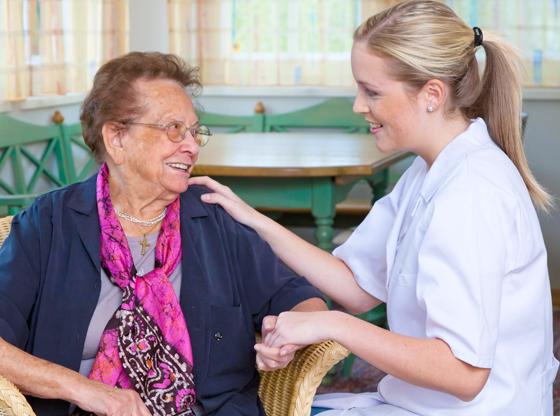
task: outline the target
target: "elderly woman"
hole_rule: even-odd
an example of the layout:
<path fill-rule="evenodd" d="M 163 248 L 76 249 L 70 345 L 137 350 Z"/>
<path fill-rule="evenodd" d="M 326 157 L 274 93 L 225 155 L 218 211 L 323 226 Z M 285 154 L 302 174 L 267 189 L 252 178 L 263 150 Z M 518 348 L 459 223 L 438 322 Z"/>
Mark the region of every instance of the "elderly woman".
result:
<path fill-rule="evenodd" d="M 97 73 L 93 88 L 83 105 L 81 115 L 84 139 L 101 165 L 98 174 L 88 180 L 42 196 L 32 206 L 14 218 L 11 233 L 0 250 L 0 372 L 31 397 L 30 402 L 40 416 L 87 412 L 103 415 L 191 415 L 195 414 L 260 415 L 265 414 L 257 397 L 258 377 L 255 366 L 254 331 L 260 329 L 264 318 L 288 310 L 317 310 L 326 308 L 317 291 L 285 267 L 256 233 L 235 221 L 222 209 L 199 202 L 204 189 L 187 185 L 200 148 L 208 141 L 209 129 L 199 125 L 188 90 L 199 87 L 196 72 L 175 56 L 156 53 L 132 53 L 106 63 Z M 276 348 L 260 349 L 257 360 L 264 369 L 285 365 L 290 358 L 281 357 Z"/>

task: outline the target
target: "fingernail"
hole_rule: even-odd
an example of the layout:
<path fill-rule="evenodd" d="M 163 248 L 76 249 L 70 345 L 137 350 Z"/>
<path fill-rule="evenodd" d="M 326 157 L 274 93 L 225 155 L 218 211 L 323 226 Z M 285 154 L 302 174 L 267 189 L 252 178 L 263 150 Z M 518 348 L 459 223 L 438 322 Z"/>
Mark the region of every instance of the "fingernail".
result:
<path fill-rule="evenodd" d="M 207 194 L 202 194 L 201 197 L 202 200 L 207 201 L 209 200 L 209 195 Z"/>

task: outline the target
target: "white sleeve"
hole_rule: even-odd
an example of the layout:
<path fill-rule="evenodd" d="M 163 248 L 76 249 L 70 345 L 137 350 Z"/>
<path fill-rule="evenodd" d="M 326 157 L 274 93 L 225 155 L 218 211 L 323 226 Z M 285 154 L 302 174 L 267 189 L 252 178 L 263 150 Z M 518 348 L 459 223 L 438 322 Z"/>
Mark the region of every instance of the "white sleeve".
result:
<path fill-rule="evenodd" d="M 418 253 L 418 271 L 417 294 L 419 305 L 426 310 L 426 333 L 429 338 L 438 338 L 447 343 L 457 358 L 476 367 L 490 368 L 493 362 L 498 333 L 502 288 L 512 231 L 511 224 L 516 205 L 493 187 L 473 181 L 471 177 L 470 183 L 466 182 L 435 196 L 423 226 L 426 231 Z"/>
<path fill-rule="evenodd" d="M 407 184 L 415 174 L 421 164 L 417 159 L 401 177 L 391 193 L 377 201 L 363 222 L 359 225 L 346 242 L 333 251 L 333 255 L 343 260 L 353 273 L 355 279 L 359 286 L 377 299 L 383 302 L 387 302 L 387 241 L 394 224 L 399 202 L 406 191 Z"/>
<path fill-rule="evenodd" d="M 377 201 L 363 222 L 359 225 L 346 242 L 333 251 L 334 255 L 344 261 L 351 270 L 358 285 L 367 292 L 384 303 L 387 299 L 387 291 L 386 284 L 387 268 L 386 251 L 387 239 L 395 218 L 395 212 L 391 203 L 390 195 Z"/>

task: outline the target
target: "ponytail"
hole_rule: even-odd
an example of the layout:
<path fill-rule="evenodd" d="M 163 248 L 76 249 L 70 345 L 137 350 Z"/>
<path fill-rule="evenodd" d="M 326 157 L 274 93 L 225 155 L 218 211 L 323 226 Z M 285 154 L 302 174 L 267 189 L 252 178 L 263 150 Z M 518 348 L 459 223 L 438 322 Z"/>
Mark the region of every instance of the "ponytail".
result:
<path fill-rule="evenodd" d="M 518 170 L 536 206 L 546 212 L 553 206 L 553 201 L 551 196 L 536 180 L 529 167 L 523 147 L 522 136 L 521 111 L 522 101 L 521 78 L 521 69 L 520 62 L 515 51 L 504 43 L 494 40 L 486 40 L 482 43 L 486 56 L 486 63 L 477 100 L 467 112 L 483 118 L 486 122 L 490 135 L 496 143 L 512 161 Z"/>

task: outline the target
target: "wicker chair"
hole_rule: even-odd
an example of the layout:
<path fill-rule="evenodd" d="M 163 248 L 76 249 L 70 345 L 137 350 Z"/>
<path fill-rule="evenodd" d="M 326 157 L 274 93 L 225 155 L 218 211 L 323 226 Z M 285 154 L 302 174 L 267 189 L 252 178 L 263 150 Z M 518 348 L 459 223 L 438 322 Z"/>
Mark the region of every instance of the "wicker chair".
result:
<path fill-rule="evenodd" d="M 271 372 L 262 372 L 259 390 L 259 395 L 264 405 L 267 416 L 306 416 L 310 414 L 311 404 L 316 391 L 322 379 L 330 368 L 348 355 L 348 351 L 339 344 L 333 341 L 328 341 L 320 344 L 315 344 L 297 352 L 295 358 L 287 368 Z M 31 416 L 35 415 L 25 398 L 12 383 L 0 376 L 0 415 L 19 416 Z M 0 218 L 0 247 L 10 231 L 12 217 Z"/>

